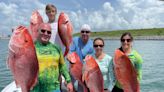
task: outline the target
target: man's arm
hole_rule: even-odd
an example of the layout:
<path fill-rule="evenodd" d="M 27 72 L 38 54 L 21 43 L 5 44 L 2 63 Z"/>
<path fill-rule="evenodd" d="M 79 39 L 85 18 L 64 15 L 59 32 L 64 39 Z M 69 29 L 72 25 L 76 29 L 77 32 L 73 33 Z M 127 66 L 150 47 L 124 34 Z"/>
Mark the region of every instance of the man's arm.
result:
<path fill-rule="evenodd" d="M 59 61 L 60 59 L 59 64 L 59 70 L 60 72 L 64 77 L 67 83 L 67 88 L 69 92 L 73 92 L 73 86 L 71 82 L 71 77 L 70 76 L 65 62 L 64 59 L 62 52 L 60 52 L 60 57 Z"/>

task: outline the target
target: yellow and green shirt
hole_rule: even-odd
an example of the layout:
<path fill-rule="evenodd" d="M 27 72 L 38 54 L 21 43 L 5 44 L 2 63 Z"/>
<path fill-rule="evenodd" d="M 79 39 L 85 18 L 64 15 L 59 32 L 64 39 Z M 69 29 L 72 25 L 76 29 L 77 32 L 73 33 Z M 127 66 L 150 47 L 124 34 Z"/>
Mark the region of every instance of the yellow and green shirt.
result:
<path fill-rule="evenodd" d="M 67 82 L 67 83 L 71 82 L 70 76 L 66 66 L 62 52 L 60 47 L 58 47 L 58 46 L 51 43 L 50 42 L 46 45 L 41 44 L 39 41 L 36 41 L 35 44 L 36 52 L 39 64 L 39 72 L 37 84 L 32 91 L 33 92 L 52 92 L 52 90 L 55 90 L 60 89 L 59 74 L 62 74 L 65 78 Z"/>

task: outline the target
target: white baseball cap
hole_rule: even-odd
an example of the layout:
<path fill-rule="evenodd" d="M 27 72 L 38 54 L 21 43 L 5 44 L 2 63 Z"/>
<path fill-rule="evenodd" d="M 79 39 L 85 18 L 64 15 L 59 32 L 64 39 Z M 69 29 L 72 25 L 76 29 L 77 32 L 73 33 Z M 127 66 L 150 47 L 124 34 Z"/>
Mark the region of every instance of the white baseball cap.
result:
<path fill-rule="evenodd" d="M 87 24 L 83 24 L 81 28 L 81 32 L 82 30 L 91 31 L 91 29 L 89 25 Z"/>

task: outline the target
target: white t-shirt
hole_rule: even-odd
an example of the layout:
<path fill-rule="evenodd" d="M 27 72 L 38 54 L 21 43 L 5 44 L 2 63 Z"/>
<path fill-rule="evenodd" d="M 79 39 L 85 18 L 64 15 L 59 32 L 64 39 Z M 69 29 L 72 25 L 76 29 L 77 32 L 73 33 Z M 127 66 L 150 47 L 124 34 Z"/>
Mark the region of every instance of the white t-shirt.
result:
<path fill-rule="evenodd" d="M 51 43 L 56 44 L 61 47 L 63 55 L 64 55 L 65 49 L 65 47 L 62 42 L 58 33 L 58 23 L 56 22 L 52 22 L 54 23 L 50 23 L 51 27 L 52 31 L 51 29 L 52 32 L 50 40 Z"/>

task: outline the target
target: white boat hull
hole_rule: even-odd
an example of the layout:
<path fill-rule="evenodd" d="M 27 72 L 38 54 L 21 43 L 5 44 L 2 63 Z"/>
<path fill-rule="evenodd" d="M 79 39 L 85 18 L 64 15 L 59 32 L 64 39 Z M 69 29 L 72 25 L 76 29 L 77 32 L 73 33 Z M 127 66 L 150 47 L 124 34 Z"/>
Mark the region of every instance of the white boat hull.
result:
<path fill-rule="evenodd" d="M 14 80 L 13 82 L 6 86 L 1 92 L 22 92 L 21 89 L 22 88 L 17 88 Z"/>

